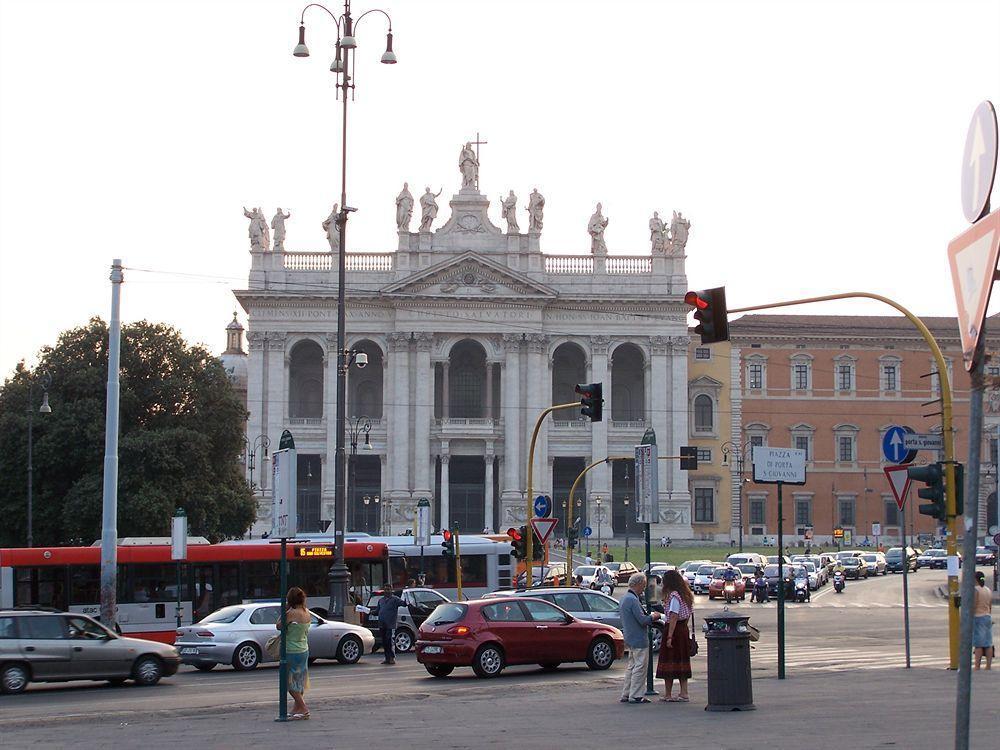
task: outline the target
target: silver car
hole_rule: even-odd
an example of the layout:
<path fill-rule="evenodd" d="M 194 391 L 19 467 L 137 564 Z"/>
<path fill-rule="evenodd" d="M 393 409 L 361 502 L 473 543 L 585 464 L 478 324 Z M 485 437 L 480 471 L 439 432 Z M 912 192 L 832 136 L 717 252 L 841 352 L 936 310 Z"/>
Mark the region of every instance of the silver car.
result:
<path fill-rule="evenodd" d="M 275 627 L 282 611 L 278 603 L 253 603 L 227 606 L 209 615 L 196 624 L 178 629 L 175 645 L 184 664 L 192 665 L 203 671 L 208 671 L 221 663 L 229 663 L 238 671 L 252 670 L 262 662 L 275 661 L 265 651 L 264 646 L 269 638 L 279 632 Z M 312 620 L 308 635 L 310 661 L 314 659 L 334 659 L 345 664 L 355 664 L 364 654 L 373 652 L 374 638 L 367 628 L 347 623 L 328 621 L 311 612 Z"/>
<path fill-rule="evenodd" d="M 119 636 L 88 616 L 82 614 L 45 611 L 9 610 L 0 612 L 0 693 L 22 693 L 30 682 L 56 682 L 76 680 L 105 680 L 117 686 L 130 678 L 140 685 L 155 685 L 162 677 L 176 674 L 180 661 L 178 653 L 172 645 L 147 640 Z"/>

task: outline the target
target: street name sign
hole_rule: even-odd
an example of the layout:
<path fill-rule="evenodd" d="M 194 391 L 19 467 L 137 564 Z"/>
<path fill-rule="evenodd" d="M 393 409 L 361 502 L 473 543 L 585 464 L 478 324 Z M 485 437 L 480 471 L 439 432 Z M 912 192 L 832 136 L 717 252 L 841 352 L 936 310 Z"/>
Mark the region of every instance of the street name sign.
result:
<path fill-rule="evenodd" d="M 554 529 L 558 523 L 558 519 L 545 517 L 538 517 L 531 520 L 531 524 L 541 543 L 545 544 L 551 535 Z"/>
<path fill-rule="evenodd" d="M 544 495 L 537 495 L 534 500 L 533 505 L 535 516 L 541 518 L 545 518 L 551 515 L 551 497 Z"/>
<path fill-rule="evenodd" d="M 637 445 L 634 450 L 635 466 L 636 519 L 638 523 L 655 523 L 659 521 L 657 447 L 655 443 Z"/>
<path fill-rule="evenodd" d="M 753 471 L 753 479 L 755 483 L 805 484 L 806 478 L 806 454 L 804 450 L 763 446 L 755 446 L 752 453 Z"/>
<path fill-rule="evenodd" d="M 430 546 L 431 542 L 431 510 L 429 498 L 421 498 L 417 505 L 415 543 L 421 546 Z"/>
<path fill-rule="evenodd" d="M 296 534 L 297 528 L 297 452 L 295 448 L 285 448 L 272 452 L 272 530 L 270 535 L 271 539 L 293 538 Z"/>
<path fill-rule="evenodd" d="M 881 523 L 877 522 L 872 522 L 872 536 L 878 537 L 881 536 Z"/>
<path fill-rule="evenodd" d="M 900 511 L 904 510 L 905 503 L 911 480 L 908 475 L 908 465 L 897 465 L 899 466 L 885 467 L 883 470 L 889 482 L 890 488 L 895 499 L 897 506 Z"/>
<path fill-rule="evenodd" d="M 171 560 L 187 560 L 187 552 L 188 522 L 186 515 L 175 515 L 172 519 L 171 550 Z"/>
<path fill-rule="evenodd" d="M 988 100 L 982 102 L 975 111 L 968 130 L 966 143 L 963 153 L 961 185 L 963 212 L 970 223 L 975 223 L 981 218 L 987 209 L 995 176 L 997 161 L 997 117 L 992 103 Z"/>
<path fill-rule="evenodd" d="M 914 451 L 925 450 L 935 450 L 939 451 L 943 450 L 943 436 L 939 434 L 928 433 L 924 434 L 920 433 L 908 433 L 903 437 L 904 447 L 908 450 Z"/>
<path fill-rule="evenodd" d="M 908 449 L 905 445 L 906 435 L 912 433 L 912 429 L 904 426 L 894 425 L 888 428 L 883 436 L 881 445 L 883 455 L 886 461 L 896 464 L 902 464 L 911 463 L 916 457 L 916 449 Z"/>
<path fill-rule="evenodd" d="M 958 320 L 966 370 L 971 370 L 974 365 L 974 353 L 991 294 L 1000 248 L 1000 210 L 991 213 L 949 243 L 947 251 L 957 305 Z"/>

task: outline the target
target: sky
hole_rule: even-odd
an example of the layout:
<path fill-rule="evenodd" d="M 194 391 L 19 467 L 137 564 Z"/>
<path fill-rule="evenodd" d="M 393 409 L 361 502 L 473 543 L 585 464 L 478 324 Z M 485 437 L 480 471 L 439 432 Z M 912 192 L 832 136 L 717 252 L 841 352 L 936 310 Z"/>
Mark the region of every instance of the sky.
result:
<path fill-rule="evenodd" d="M 643 2 L 384 0 L 392 19 L 397 66 L 379 65 L 386 29 L 384 17 L 372 13 L 359 25 L 357 87 L 348 125 L 348 198 L 359 211 L 350 218 L 349 250 L 395 250 L 394 198 L 405 179 L 416 196 L 427 185 L 444 191 L 439 226 L 448 218 L 447 199 L 461 186 L 456 161 L 462 143 L 482 133 L 480 182 L 499 226 L 498 197 L 513 188 L 522 207 L 535 186 L 547 197 L 542 250 L 554 253 L 588 253 L 587 221 L 597 201 L 603 202 L 610 253 L 646 253 L 649 216 L 680 210 L 691 220 L 687 272 L 692 289 L 726 285 L 729 307 L 849 290 L 878 291 L 927 316 L 956 314 L 945 248 L 964 229 L 959 177 L 968 121 L 982 99 L 1000 102 L 1000 2 L 844 0 Z M 5 377 L 64 330 L 110 312 L 109 266 L 119 256 L 126 266 L 122 319 L 166 321 L 191 341 L 222 352 L 225 326 L 238 306 L 230 290 L 246 287 L 250 260 L 244 206 L 291 211 L 286 249 L 326 251 L 322 221 L 339 195 L 341 117 L 329 69 L 335 25 L 315 7 L 306 16 L 310 59 L 292 57 L 302 3 L 283 0 L 1 1 L 0 6 L 0 376 Z M 886 314 L 875 302 L 852 301 L 788 310 L 796 313 Z M 373 5 L 355 4 L 354 17 Z"/>

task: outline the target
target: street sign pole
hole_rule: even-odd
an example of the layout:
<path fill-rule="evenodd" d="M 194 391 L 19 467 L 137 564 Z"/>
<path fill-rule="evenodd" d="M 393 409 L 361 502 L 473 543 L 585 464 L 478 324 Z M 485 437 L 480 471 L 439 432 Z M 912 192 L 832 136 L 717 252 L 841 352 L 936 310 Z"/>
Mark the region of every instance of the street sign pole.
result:
<path fill-rule="evenodd" d="M 656 438 L 654 429 L 649 427 L 644 434 L 639 445 L 635 450 L 635 465 L 633 473 L 635 480 L 635 505 L 639 520 L 644 522 L 646 571 L 651 571 L 651 526 L 654 516 L 658 519 L 659 514 L 658 497 L 658 471 Z M 653 686 L 652 643 L 652 630 L 647 627 L 648 653 L 646 675 L 646 696 L 657 694 Z M 646 612 L 651 611 L 650 589 L 647 584 L 645 591 Z M 644 493 L 641 501 L 639 494 Z"/>
<path fill-rule="evenodd" d="M 900 522 L 902 533 L 903 588 L 904 620 L 905 668 L 911 668 L 911 657 L 909 611 L 908 582 L 909 554 L 908 555 L 909 541 L 906 528 L 906 503 L 909 488 L 907 484 L 903 500 L 903 506 L 900 510 Z"/>
<path fill-rule="evenodd" d="M 287 608 L 285 599 L 287 594 L 287 537 L 281 537 L 280 544 L 279 581 L 281 630 L 280 637 L 279 680 L 279 714 L 277 721 L 283 722 L 288 721 L 287 704 L 288 673 L 287 666 Z"/>
<path fill-rule="evenodd" d="M 777 554 L 778 564 L 778 586 L 777 615 L 778 637 L 778 679 L 785 680 L 785 613 L 784 609 L 785 597 L 785 586 L 783 568 L 783 503 L 782 492 L 783 482 L 778 480 L 777 484 L 778 544 Z"/>
<path fill-rule="evenodd" d="M 462 578 L 461 557 L 459 533 L 460 527 L 456 520 L 453 524 L 453 534 L 455 554 L 456 578 L 456 601 L 462 601 Z M 527 567 L 529 572 L 532 566 L 532 562 L 529 558 Z M 528 535 L 530 540 L 531 534 Z M 527 575 L 530 576 L 530 571 Z"/>

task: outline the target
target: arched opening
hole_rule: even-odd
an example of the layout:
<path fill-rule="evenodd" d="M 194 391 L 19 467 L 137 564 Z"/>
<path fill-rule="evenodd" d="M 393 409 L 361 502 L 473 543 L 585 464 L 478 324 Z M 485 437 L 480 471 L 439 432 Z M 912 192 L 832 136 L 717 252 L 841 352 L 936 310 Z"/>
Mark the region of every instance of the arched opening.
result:
<path fill-rule="evenodd" d="M 486 416 L 486 352 L 478 342 L 466 339 L 452 347 L 449 357 L 448 392 L 449 418 L 481 418 Z"/>
<path fill-rule="evenodd" d="M 323 415 L 324 369 L 322 348 L 313 340 L 303 340 L 294 345 L 290 354 L 289 377 L 289 418 L 321 419 Z"/>
<path fill-rule="evenodd" d="M 383 380 L 384 372 L 382 351 L 377 344 L 369 340 L 364 340 L 356 344 L 353 348 L 368 355 L 368 365 L 360 369 L 355 366 L 351 368 L 349 377 L 348 416 L 365 416 L 377 419 L 383 417 Z"/>
<path fill-rule="evenodd" d="M 578 384 L 586 382 L 586 357 L 581 347 L 574 343 L 567 342 L 560 345 L 553 354 L 552 371 L 552 404 L 559 404 L 569 403 L 580 399 L 573 389 Z M 565 409 L 553 412 L 553 420 L 568 421 L 583 418 L 578 410 Z"/>
<path fill-rule="evenodd" d="M 645 359 L 641 350 L 633 344 L 627 343 L 616 348 L 613 353 L 611 370 L 612 390 L 612 421 L 642 421 L 645 417 L 645 386 L 644 379 Z"/>
<path fill-rule="evenodd" d="M 694 415 L 695 431 L 700 432 L 712 432 L 714 428 L 714 422 L 713 403 L 711 397 L 705 394 L 700 394 L 694 398 Z"/>

